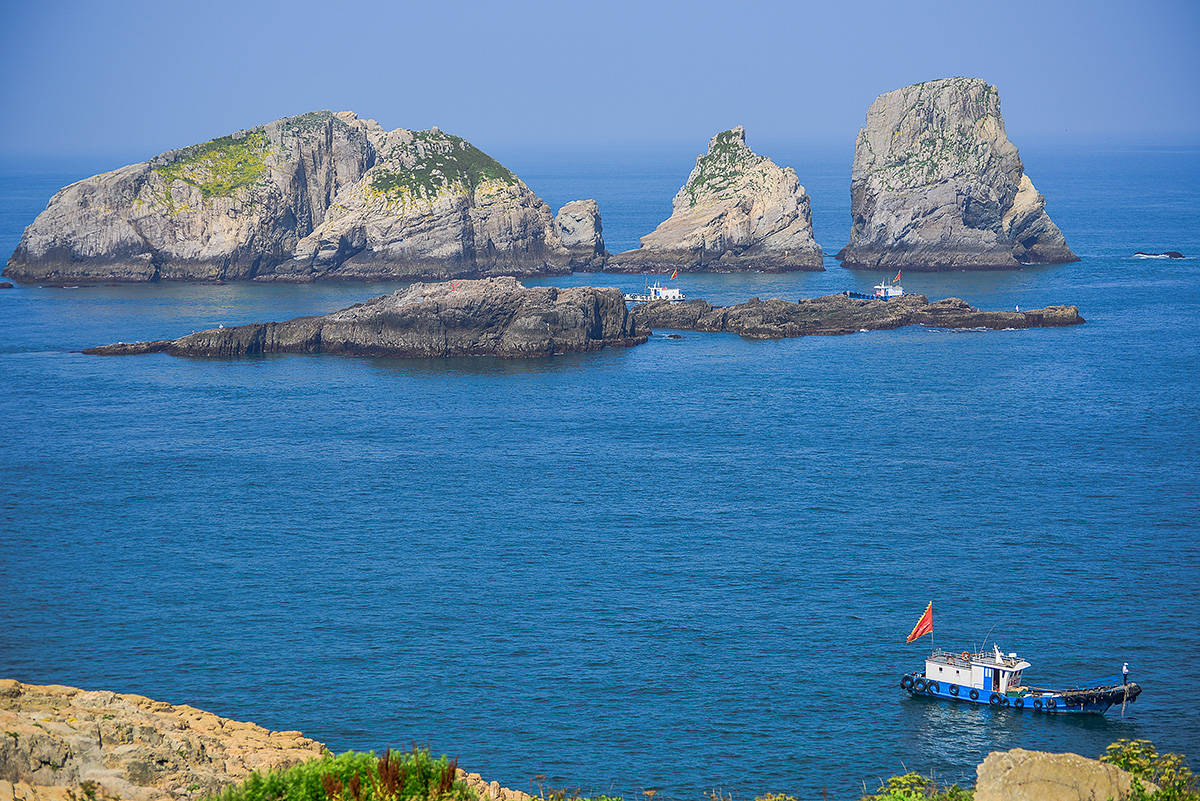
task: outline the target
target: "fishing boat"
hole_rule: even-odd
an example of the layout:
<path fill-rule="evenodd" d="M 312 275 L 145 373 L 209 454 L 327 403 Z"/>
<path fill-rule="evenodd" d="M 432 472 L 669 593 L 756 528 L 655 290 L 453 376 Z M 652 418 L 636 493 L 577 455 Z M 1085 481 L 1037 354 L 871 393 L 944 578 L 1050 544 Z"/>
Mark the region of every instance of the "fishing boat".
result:
<path fill-rule="evenodd" d="M 661 300 L 676 301 L 680 301 L 684 299 L 684 294 L 679 288 L 663 287 L 660 283 L 656 282 L 653 286 L 647 285 L 642 294 L 634 294 L 626 293 L 623 298 L 628 302 L 640 303 L 643 302 L 651 302 Z"/>
<path fill-rule="evenodd" d="M 1136 700 L 1142 687 L 1119 676 L 1087 681 L 1068 689 L 1045 688 L 1025 684 L 1023 674 L 1032 664 L 1013 653 L 1002 653 L 995 644 L 993 653 L 950 652 L 938 648 L 926 660 L 923 673 L 908 673 L 901 678 L 900 687 L 914 696 L 924 696 L 991 706 L 1058 714 L 1103 714 L 1115 705 L 1123 706 Z"/>
<path fill-rule="evenodd" d="M 935 648 L 926 660 L 923 673 L 906 673 L 900 680 L 900 687 L 912 696 L 922 696 L 1012 709 L 1059 714 L 1103 714 L 1116 704 L 1122 707 L 1136 700 L 1143 688 L 1128 680 L 1128 664 L 1123 665 L 1122 675 L 1085 681 L 1064 690 L 1025 684 L 1024 673 L 1032 664 L 1013 652 L 1003 653 L 995 643 L 992 652 L 950 651 Z M 906 640 L 910 643 L 923 636 L 933 634 L 932 601 Z"/>
<path fill-rule="evenodd" d="M 884 281 L 873 287 L 875 293 L 871 294 L 849 291 L 842 293 L 849 297 L 859 299 L 868 299 L 873 300 L 877 299 L 886 300 L 893 298 L 904 296 L 904 290 L 899 284 L 902 271 L 898 271 L 897 276 L 889 283 Z"/>

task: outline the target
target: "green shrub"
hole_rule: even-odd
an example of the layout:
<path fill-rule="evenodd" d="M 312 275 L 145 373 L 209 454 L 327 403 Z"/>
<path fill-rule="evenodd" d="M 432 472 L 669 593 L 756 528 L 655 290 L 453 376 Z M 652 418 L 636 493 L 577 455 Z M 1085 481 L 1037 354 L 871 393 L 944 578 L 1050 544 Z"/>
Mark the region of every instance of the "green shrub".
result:
<path fill-rule="evenodd" d="M 974 794 L 973 790 L 960 787 L 956 784 L 940 788 L 934 780 L 915 772 L 910 772 L 905 774 L 891 777 L 884 782 L 875 794 L 864 796 L 863 801 L 972 801 Z"/>
<path fill-rule="evenodd" d="M 1107 747 L 1106 752 L 1099 760 L 1124 769 L 1134 776 L 1134 789 L 1129 801 L 1200 801 L 1200 783 L 1186 764 L 1184 755 L 1172 753 L 1159 754 L 1150 740 L 1138 740 L 1121 739 Z M 1158 792 L 1148 792 L 1142 782 L 1151 782 L 1159 787 Z"/>
<path fill-rule="evenodd" d="M 465 783 L 456 778 L 457 761 L 445 758 L 433 759 L 428 749 L 415 747 L 407 753 L 388 751 L 380 758 L 373 753 L 349 752 L 312 761 L 265 774 L 253 773 L 241 784 L 229 788 L 215 797 L 216 801 L 476 801 L 476 795 Z"/>

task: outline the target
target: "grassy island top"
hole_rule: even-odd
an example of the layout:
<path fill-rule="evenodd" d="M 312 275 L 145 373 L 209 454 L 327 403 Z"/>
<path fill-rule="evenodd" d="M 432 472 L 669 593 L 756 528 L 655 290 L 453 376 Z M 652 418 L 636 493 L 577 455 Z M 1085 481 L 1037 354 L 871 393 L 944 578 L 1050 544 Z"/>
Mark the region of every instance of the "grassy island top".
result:
<path fill-rule="evenodd" d="M 449 189 L 469 192 L 486 183 L 493 182 L 509 185 L 520 183 L 516 176 L 497 161 L 462 138 L 435 129 L 412 132 L 411 144 L 394 146 L 383 158 L 373 171 L 370 185 L 373 192 L 395 199 L 413 198 L 432 199 Z"/>
<path fill-rule="evenodd" d="M 174 160 L 153 167 L 153 171 L 164 177 L 169 185 L 178 179 L 199 188 L 205 199 L 218 196 L 230 197 L 242 187 L 257 183 L 269 170 L 265 158 L 269 150 L 269 142 L 264 129 L 260 127 L 236 134 L 218 138 L 205 143 L 191 146 L 178 151 Z"/>
<path fill-rule="evenodd" d="M 769 160 L 755 153 L 746 145 L 744 128 L 739 127 L 719 133 L 710 140 L 708 151 L 697 159 L 697 164 L 684 187 L 690 198 L 690 205 L 694 206 L 706 196 L 718 196 L 734 187 L 748 171 Z"/>

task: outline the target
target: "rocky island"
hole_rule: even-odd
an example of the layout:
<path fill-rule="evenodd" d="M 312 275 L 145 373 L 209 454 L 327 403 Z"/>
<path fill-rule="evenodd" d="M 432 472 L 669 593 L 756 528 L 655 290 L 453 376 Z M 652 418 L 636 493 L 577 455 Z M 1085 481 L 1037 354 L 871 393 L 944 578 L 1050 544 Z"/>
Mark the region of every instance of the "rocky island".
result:
<path fill-rule="evenodd" d="M 673 199 L 673 213 L 651 233 L 641 238 L 641 247 L 612 256 L 605 269 L 620 272 L 667 272 L 672 270 L 722 272 L 757 270 L 762 271 L 823 270 L 822 251 L 813 238 L 810 199 L 792 168 L 780 168 L 773 161 L 750 150 L 742 126 L 714 135 L 686 182 Z"/>
<path fill-rule="evenodd" d="M 885 93 L 872 102 L 856 143 L 851 186 L 852 229 L 849 244 L 836 255 L 847 268 L 896 270 L 1015 269 L 1026 263 L 1063 263 L 1078 260 L 1045 210 L 1045 199 L 1026 174 L 1017 150 L 1006 135 L 997 89 L 981 79 L 958 77 L 922 83 Z"/>
<path fill-rule="evenodd" d="M 852 298 L 843 293 L 791 302 L 776 298 L 763 301 L 756 298 L 741 304 L 726 307 L 714 306 L 700 299 L 681 302 L 657 301 L 637 307 L 632 314 L 636 328 L 667 329 L 735 333 L 750 339 L 764 339 L 818 335 L 848 334 L 860 331 L 893 329 L 913 325 L 953 329 L 1015 329 L 1076 325 L 1084 322 L 1076 306 L 1053 306 L 1027 311 L 980 311 L 957 297 L 931 302 L 923 294 L 906 295 L 886 301 Z"/>
<path fill-rule="evenodd" d="M 570 201 L 560 209 L 555 218 L 555 227 L 561 242 L 570 255 L 570 265 L 573 270 L 594 270 L 602 268 L 608 257 L 603 238 L 602 225 L 598 204 L 594 199 Z"/>
<path fill-rule="evenodd" d="M 431 284 L 421 283 L 326 315 L 200 331 L 178 339 L 103 346 L 83 351 L 94 355 L 126 355 L 163 352 L 174 355 L 230 357 L 274 353 L 325 353 L 428 358 L 433 357 L 491 355 L 509 358 L 534 357 L 645 343 L 648 333 L 635 331 L 621 292 L 617 289 L 524 287 L 512 276 Z"/>
<path fill-rule="evenodd" d="M 438 130 L 387 130 L 350 112 L 317 111 L 272 122 L 76 182 L 59 191 L 25 232 L 3 275 L 39 282 L 194 280 L 436 279 L 463 276 L 559 274 L 568 271 L 571 254 L 562 246 L 550 208 L 507 168 L 466 141 Z"/>

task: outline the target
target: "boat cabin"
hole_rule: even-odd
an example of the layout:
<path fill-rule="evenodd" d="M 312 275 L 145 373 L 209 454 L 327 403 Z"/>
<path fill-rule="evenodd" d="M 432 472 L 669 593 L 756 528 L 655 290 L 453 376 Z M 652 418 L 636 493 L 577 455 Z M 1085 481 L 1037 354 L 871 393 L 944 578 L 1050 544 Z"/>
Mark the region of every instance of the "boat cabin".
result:
<path fill-rule="evenodd" d="M 874 298 L 888 299 L 894 297 L 901 297 L 905 294 L 902 287 L 892 284 L 882 283 L 873 287 L 875 289 Z"/>
<path fill-rule="evenodd" d="M 653 286 L 647 285 L 642 294 L 637 294 L 625 293 L 625 300 L 631 302 L 651 302 L 660 300 L 679 301 L 684 300 L 684 294 L 680 289 L 672 287 L 665 287 L 656 282 Z"/>
<path fill-rule="evenodd" d="M 966 651 L 955 653 L 939 649 L 934 651 L 926 661 L 924 677 L 946 684 L 954 684 L 988 693 L 995 692 L 1003 695 L 1020 685 L 1023 670 L 1030 667 L 1030 663 L 1021 659 L 1014 653 L 1002 654 L 997 647 L 993 653 L 970 653 Z"/>

